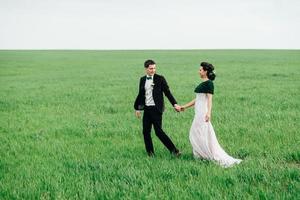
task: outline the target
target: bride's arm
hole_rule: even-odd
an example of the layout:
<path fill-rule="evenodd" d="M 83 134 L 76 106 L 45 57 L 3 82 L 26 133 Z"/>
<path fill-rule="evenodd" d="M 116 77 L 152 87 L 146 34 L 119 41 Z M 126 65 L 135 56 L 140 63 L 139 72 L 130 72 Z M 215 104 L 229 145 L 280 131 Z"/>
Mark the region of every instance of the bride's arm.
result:
<path fill-rule="evenodd" d="M 207 93 L 208 100 L 207 107 L 208 105 L 208 110 L 205 117 L 206 122 L 210 121 L 211 117 L 212 103 L 212 94 L 208 93 Z"/>
<path fill-rule="evenodd" d="M 192 101 L 182 106 L 180 106 L 184 109 L 188 108 L 192 106 L 194 106 L 195 103 L 195 99 L 192 100 Z"/>

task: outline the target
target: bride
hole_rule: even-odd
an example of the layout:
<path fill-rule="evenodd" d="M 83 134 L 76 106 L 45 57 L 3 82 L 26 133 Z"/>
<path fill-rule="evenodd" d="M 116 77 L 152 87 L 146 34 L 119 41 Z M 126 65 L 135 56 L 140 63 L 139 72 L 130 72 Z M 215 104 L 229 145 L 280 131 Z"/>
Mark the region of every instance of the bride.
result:
<path fill-rule="evenodd" d="M 235 164 L 239 164 L 242 160 L 233 158 L 224 151 L 218 142 L 212 125 L 210 121 L 211 117 L 212 101 L 212 96 L 214 92 L 214 86 L 212 81 L 214 80 L 216 76 L 213 71 L 215 67 L 211 64 L 206 62 L 201 62 L 199 72 L 201 79 L 204 81 L 195 88 L 196 98 L 190 102 L 180 107 L 182 112 L 187 108 L 195 106 L 195 114 L 190 131 L 189 139 L 191 144 L 193 148 L 193 153 L 194 157 L 206 159 L 215 161 L 219 164 L 224 167 L 230 167 Z"/>

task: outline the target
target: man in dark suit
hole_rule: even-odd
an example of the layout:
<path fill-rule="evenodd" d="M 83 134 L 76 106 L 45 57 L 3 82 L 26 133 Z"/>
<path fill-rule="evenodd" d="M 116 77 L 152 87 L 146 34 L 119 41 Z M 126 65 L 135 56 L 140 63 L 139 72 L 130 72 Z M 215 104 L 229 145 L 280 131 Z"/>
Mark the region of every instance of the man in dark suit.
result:
<path fill-rule="evenodd" d="M 177 149 L 169 137 L 165 133 L 162 129 L 162 116 L 164 109 L 164 102 L 163 93 L 167 97 L 171 104 L 174 106 L 175 110 L 179 112 L 181 108 L 177 103 L 170 91 L 167 83 L 164 77 L 156 74 L 156 63 L 152 60 L 147 60 L 144 64 L 146 76 L 141 77 L 139 85 L 139 92 L 134 104 L 135 112 L 136 115 L 139 119 L 141 116 L 141 111 L 144 110 L 143 121 L 143 133 L 146 151 L 149 156 L 154 156 L 154 150 L 151 135 L 150 136 L 152 125 L 153 125 L 156 135 L 173 155 L 180 156 L 181 152 Z"/>

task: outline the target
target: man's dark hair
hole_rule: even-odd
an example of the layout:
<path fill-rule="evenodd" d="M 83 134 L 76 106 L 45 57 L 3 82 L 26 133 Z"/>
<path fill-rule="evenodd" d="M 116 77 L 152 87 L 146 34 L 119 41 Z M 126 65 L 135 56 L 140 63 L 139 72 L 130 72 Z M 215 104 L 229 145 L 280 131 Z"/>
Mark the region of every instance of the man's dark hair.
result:
<path fill-rule="evenodd" d="M 144 67 L 147 68 L 150 66 L 148 65 L 152 65 L 157 64 L 152 60 L 146 60 L 144 64 Z"/>

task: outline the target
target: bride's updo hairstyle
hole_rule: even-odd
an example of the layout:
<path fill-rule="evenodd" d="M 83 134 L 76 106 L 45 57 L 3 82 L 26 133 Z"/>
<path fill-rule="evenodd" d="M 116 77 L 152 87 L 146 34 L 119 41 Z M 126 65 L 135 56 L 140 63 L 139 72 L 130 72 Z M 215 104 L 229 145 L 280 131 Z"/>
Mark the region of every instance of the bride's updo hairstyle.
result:
<path fill-rule="evenodd" d="M 213 81 L 215 79 L 216 75 L 213 71 L 214 70 L 214 66 L 212 64 L 205 62 L 201 62 L 200 66 L 202 66 L 203 70 L 206 71 L 207 71 L 207 75 L 208 79 L 212 80 Z"/>

